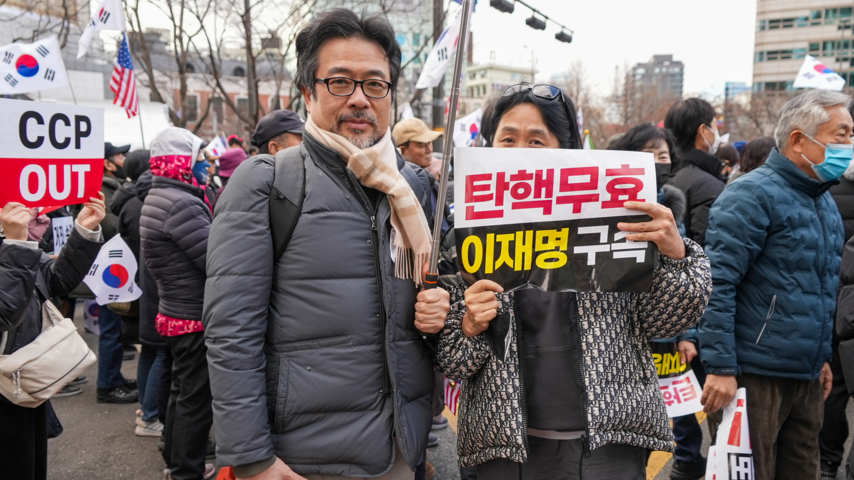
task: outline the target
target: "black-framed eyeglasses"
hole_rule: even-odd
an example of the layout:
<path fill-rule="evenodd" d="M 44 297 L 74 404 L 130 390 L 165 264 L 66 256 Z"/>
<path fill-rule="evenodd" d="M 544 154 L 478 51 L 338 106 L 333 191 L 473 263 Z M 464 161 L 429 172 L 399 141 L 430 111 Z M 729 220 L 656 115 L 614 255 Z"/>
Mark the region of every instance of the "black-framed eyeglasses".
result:
<path fill-rule="evenodd" d="M 532 85 L 530 84 L 518 84 L 507 87 L 501 96 L 508 96 L 517 94 L 522 92 L 531 91 L 536 96 L 543 99 L 552 100 L 556 98 L 562 98 L 562 90 L 559 88 L 551 85 L 543 84 Z"/>
<path fill-rule="evenodd" d="M 362 91 L 367 97 L 375 99 L 381 99 L 386 97 L 389 93 L 392 87 L 392 83 L 383 80 L 375 79 L 371 79 L 359 81 L 346 77 L 331 77 L 327 78 L 319 78 L 315 79 L 316 83 L 325 83 L 330 94 L 343 97 L 352 95 L 355 91 L 357 85 L 361 86 Z"/>

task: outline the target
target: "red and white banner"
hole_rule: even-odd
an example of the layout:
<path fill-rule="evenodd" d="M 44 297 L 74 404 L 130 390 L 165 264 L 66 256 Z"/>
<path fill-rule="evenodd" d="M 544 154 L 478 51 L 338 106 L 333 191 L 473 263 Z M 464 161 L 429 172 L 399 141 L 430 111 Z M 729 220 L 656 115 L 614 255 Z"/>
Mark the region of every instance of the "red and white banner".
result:
<path fill-rule="evenodd" d="M 715 444 L 709 448 L 705 479 L 710 480 L 754 480 L 755 476 L 746 405 L 746 389 L 738 388 L 736 396 L 729 405 L 724 407 L 722 421 L 718 429 Z"/>
<path fill-rule="evenodd" d="M 29 207 L 61 206 L 85 203 L 91 197 L 96 197 L 100 189 L 103 175 L 104 135 L 104 109 L 68 105 L 5 99 L 0 99 L 0 145 L 4 145 L 0 152 L 0 207 L 9 202 L 19 202 Z"/>

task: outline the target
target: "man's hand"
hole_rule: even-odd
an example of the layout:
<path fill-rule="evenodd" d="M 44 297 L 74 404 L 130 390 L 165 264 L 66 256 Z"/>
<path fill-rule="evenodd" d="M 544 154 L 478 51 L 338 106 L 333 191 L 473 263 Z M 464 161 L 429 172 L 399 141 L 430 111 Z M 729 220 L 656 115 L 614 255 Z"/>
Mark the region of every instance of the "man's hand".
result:
<path fill-rule="evenodd" d="M 277 457 L 274 464 L 262 472 L 253 476 L 240 478 L 237 480 L 306 480 L 305 478 L 297 474 L 280 459 Z"/>
<path fill-rule="evenodd" d="M 632 232 L 642 232 L 629 234 L 626 239 L 630 241 L 650 241 L 655 243 L 658 247 L 660 254 L 676 260 L 684 259 L 686 255 L 685 245 L 679 233 L 671 209 L 658 204 L 643 202 L 629 201 L 624 204 L 625 208 L 645 213 L 652 217 L 652 221 L 640 223 L 619 223 L 618 228 L 623 231 Z"/>
<path fill-rule="evenodd" d="M 106 214 L 105 209 L 105 196 L 102 192 L 98 192 L 99 198 L 90 197 L 89 202 L 85 203 L 83 208 L 77 218 L 77 222 L 84 228 L 94 231 L 96 230 Z"/>
<path fill-rule="evenodd" d="M 738 386 L 734 375 L 719 375 L 709 374 L 707 376 L 701 399 L 701 404 L 704 404 L 704 413 L 711 413 L 716 412 L 726 405 L 728 405 L 736 395 Z"/>
<path fill-rule="evenodd" d="M 831 392 L 833 379 L 833 375 L 829 363 L 825 362 L 821 371 L 820 378 L 820 382 L 822 386 L 823 390 L 823 397 L 826 401 Z"/>
<path fill-rule="evenodd" d="M 415 325 L 417 329 L 423 333 L 430 334 L 435 334 L 440 332 L 444 326 L 450 309 L 450 305 L 449 301 L 450 297 L 449 293 L 443 289 L 438 287 L 430 290 L 422 290 L 417 297 L 417 302 L 415 306 Z"/>
<path fill-rule="evenodd" d="M 689 363 L 697 356 L 698 352 L 695 344 L 691 341 L 678 341 L 678 350 L 680 354 L 680 360 L 681 364 Z"/>
<path fill-rule="evenodd" d="M 489 322 L 496 318 L 499 305 L 495 292 L 499 293 L 504 291 L 502 287 L 493 281 L 487 280 L 479 280 L 465 291 L 465 300 L 467 309 L 462 324 L 462 329 L 464 334 L 469 337 L 473 337 L 488 329 Z"/>
<path fill-rule="evenodd" d="M 0 226 L 2 226 L 6 238 L 10 240 L 15 240 L 26 241 L 28 237 L 28 225 L 32 218 L 32 212 L 22 204 L 15 202 L 10 202 L 4 206 L 0 212 Z"/>

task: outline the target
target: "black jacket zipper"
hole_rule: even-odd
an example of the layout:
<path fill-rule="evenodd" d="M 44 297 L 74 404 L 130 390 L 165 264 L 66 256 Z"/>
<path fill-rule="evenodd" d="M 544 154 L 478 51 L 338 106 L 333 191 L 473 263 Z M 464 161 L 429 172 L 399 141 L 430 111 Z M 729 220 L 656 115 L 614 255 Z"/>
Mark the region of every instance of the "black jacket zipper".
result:
<path fill-rule="evenodd" d="M 378 210 L 378 205 L 371 217 L 372 240 L 375 254 L 375 270 L 377 281 L 380 313 L 379 314 L 382 341 L 381 358 L 383 369 L 382 390 L 380 393 L 384 396 L 390 394 L 390 384 L 387 348 L 388 350 L 387 327 L 387 321 L 384 307 L 383 290 L 382 273 L 379 261 L 379 247 L 380 243 L 376 218 L 376 214 Z"/>
<path fill-rule="evenodd" d="M 577 364 L 578 364 L 580 384 L 582 410 L 584 421 L 584 432 L 581 438 L 583 456 L 588 459 L 591 455 L 589 448 L 588 421 L 588 403 L 587 392 L 584 377 L 582 341 L 582 324 L 577 311 L 578 307 L 578 298 L 575 294 L 572 303 L 572 308 L 570 313 L 571 317 L 576 322 L 576 354 L 578 359 Z"/>
<path fill-rule="evenodd" d="M 530 454 L 528 438 L 528 417 L 526 401 L 526 395 L 524 378 L 525 368 L 525 362 L 523 352 L 521 327 L 520 329 L 518 325 L 520 318 L 518 314 L 518 309 L 516 295 L 513 293 L 513 302 L 512 306 L 514 323 L 511 326 L 515 331 L 520 372 L 519 376 L 520 392 L 520 406 L 522 413 L 522 422 L 523 430 L 522 434 L 523 440 L 523 445 L 527 454 Z"/>

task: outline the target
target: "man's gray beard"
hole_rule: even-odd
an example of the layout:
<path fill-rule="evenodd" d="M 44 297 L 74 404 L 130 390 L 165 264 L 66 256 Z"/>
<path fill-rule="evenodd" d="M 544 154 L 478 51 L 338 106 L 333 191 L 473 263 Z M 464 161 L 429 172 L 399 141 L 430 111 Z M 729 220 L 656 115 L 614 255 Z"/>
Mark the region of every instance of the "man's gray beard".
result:
<path fill-rule="evenodd" d="M 364 137 L 352 137 L 345 135 L 343 135 L 346 139 L 350 141 L 353 145 L 362 150 L 369 148 L 375 145 L 380 141 L 382 137 L 375 133 L 375 134 L 370 136 Z"/>

